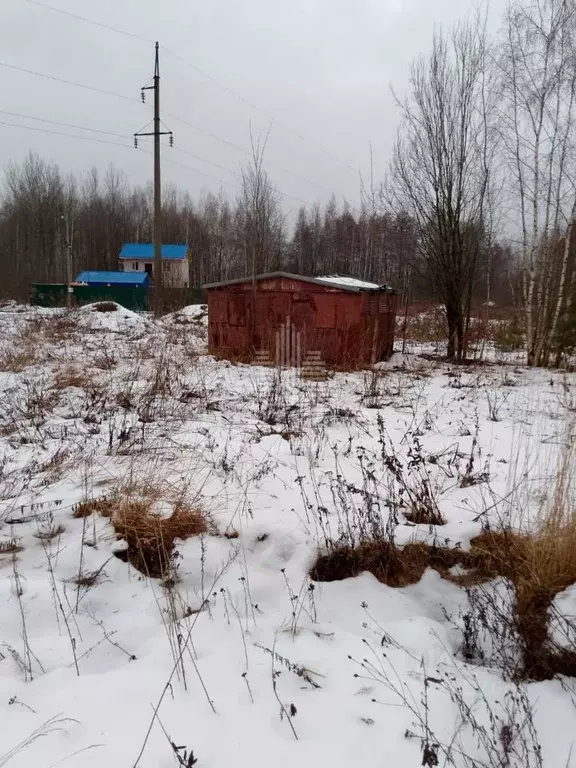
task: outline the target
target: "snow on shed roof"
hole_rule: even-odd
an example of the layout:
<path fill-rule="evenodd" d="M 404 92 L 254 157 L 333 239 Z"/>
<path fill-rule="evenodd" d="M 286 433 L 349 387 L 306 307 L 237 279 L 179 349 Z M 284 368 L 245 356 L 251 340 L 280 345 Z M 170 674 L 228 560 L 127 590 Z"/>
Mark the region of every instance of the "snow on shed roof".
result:
<path fill-rule="evenodd" d="M 120 284 L 125 285 L 147 285 L 149 281 L 149 275 L 145 272 L 128 271 L 124 272 L 116 271 L 91 271 L 87 270 L 80 273 L 75 280 L 76 283 L 85 283 L 93 285 L 116 285 Z"/>
<path fill-rule="evenodd" d="M 120 259 L 145 259 L 154 260 L 154 247 L 153 243 L 125 243 L 122 248 L 120 254 Z M 163 259 L 176 260 L 184 260 L 188 252 L 188 244 L 182 244 L 178 245 L 170 244 L 162 244 L 161 249 L 161 255 Z"/>
<path fill-rule="evenodd" d="M 362 290 L 377 290 L 386 287 L 378 284 L 361 280 L 351 277 L 336 275 L 331 275 L 327 276 L 319 276 L 315 278 L 318 281 L 332 285 L 336 287 L 347 288 Z"/>
<path fill-rule="evenodd" d="M 351 292 L 370 291 L 382 291 L 393 292 L 388 286 L 365 282 L 354 278 L 339 276 L 317 277 L 312 277 L 294 274 L 281 271 L 271 273 L 267 273 L 219 282 L 206 284 L 202 288 L 207 289 L 223 287 L 230 285 L 259 281 L 268 279 L 285 278 L 287 279 L 331 287 L 337 290 L 342 290 Z"/>

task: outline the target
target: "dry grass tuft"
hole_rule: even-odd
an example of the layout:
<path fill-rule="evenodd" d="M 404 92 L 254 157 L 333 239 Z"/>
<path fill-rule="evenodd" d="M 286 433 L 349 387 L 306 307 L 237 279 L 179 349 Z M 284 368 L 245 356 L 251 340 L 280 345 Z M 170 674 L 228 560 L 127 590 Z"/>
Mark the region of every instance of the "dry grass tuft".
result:
<path fill-rule="evenodd" d="M 435 506 L 424 504 L 415 504 L 411 510 L 405 513 L 406 520 L 414 524 L 425 525 L 442 526 L 446 524 L 446 521 L 439 509 Z"/>
<path fill-rule="evenodd" d="M 336 548 L 329 553 L 318 558 L 310 574 L 311 578 L 316 581 L 333 581 L 355 576 L 365 571 L 369 571 L 380 581 L 392 587 L 402 587 L 419 582 L 427 567 L 431 567 L 448 577 L 450 569 L 466 560 L 466 568 L 472 561 L 463 550 L 434 547 L 421 543 L 411 543 L 401 548 L 388 541 L 383 540 L 376 542 L 367 542 L 354 549 L 347 547 Z"/>
<path fill-rule="evenodd" d="M 109 518 L 118 538 L 127 542 L 127 549 L 117 553 L 118 557 L 126 560 L 148 577 L 165 579 L 171 577 L 171 565 L 175 541 L 210 532 L 210 528 L 205 515 L 198 509 L 187 504 L 180 499 L 171 504 L 173 510 L 171 515 L 163 516 L 155 511 L 155 504 L 166 498 L 159 489 L 149 487 L 122 489 L 110 498 L 85 501 L 76 506 L 74 517 L 81 518 L 96 513 Z"/>
<path fill-rule="evenodd" d="M 87 517 L 94 513 L 99 514 L 105 517 L 110 517 L 115 506 L 115 502 L 111 499 L 102 498 L 100 499 L 93 499 L 81 502 L 76 506 L 73 513 L 73 517 L 79 519 Z"/>
<path fill-rule="evenodd" d="M 94 587 L 98 582 L 102 573 L 102 569 L 98 569 L 98 570 L 91 572 L 84 573 L 76 577 L 72 582 L 79 587 L 82 587 L 88 589 Z"/>
<path fill-rule="evenodd" d="M 113 369 L 117 366 L 118 362 L 117 358 L 112 353 L 107 350 L 105 350 L 102 354 L 95 357 L 93 361 L 94 367 L 103 370 L 108 371 Z"/>
<path fill-rule="evenodd" d="M 7 539 L 9 540 L 0 541 L 0 555 L 5 554 L 12 554 L 17 553 L 23 550 L 23 549 L 18 543 L 16 539 Z"/>
<path fill-rule="evenodd" d="M 427 568 L 433 568 L 444 578 L 462 587 L 476 586 L 499 577 L 507 579 L 513 585 L 514 609 L 510 624 L 519 640 L 521 664 L 510 671 L 517 678 L 535 680 L 551 679 L 557 674 L 576 676 L 576 650 L 556 648 L 549 640 L 549 614 L 554 598 L 576 582 L 576 515 L 572 513 L 566 490 L 569 486 L 567 475 L 572 464 L 568 462 L 559 471 L 553 504 L 532 532 L 526 533 L 503 527 L 494 531 L 487 530 L 473 539 L 469 550 L 431 546 L 423 543 L 410 543 L 401 548 L 386 539 L 366 542 L 356 547 L 333 547 L 328 554 L 319 556 L 310 574 L 314 581 L 331 581 L 356 576 L 367 570 L 382 582 L 392 587 L 403 587 L 418 582 Z"/>
<path fill-rule="evenodd" d="M 520 639 L 523 662 L 522 676 L 529 679 L 541 680 L 548 679 L 557 674 L 576 675 L 576 652 L 556 649 L 549 642 L 549 613 L 554 597 L 576 582 L 576 517 L 553 514 L 545 519 L 534 533 L 524 534 L 507 531 L 483 534 L 477 545 L 481 550 L 487 572 L 505 577 L 513 583 L 515 598 L 515 627 Z"/>
<path fill-rule="evenodd" d="M 62 368 L 56 373 L 54 381 L 57 389 L 65 389 L 69 387 L 74 387 L 84 389 L 88 388 L 90 381 L 86 371 L 76 366 L 71 365 Z"/>
<path fill-rule="evenodd" d="M 34 534 L 37 539 L 44 542 L 47 542 L 57 538 L 65 532 L 65 528 L 60 524 L 59 525 L 53 526 L 44 530 L 40 530 Z"/>
<path fill-rule="evenodd" d="M 43 318 L 40 325 L 40 329 L 45 339 L 51 342 L 58 342 L 70 338 L 77 329 L 77 326 L 70 312 L 69 311 L 51 317 Z"/>
<path fill-rule="evenodd" d="M 20 348 L 16 350 L 7 350 L 0 354 L 0 370 L 15 373 L 20 373 L 37 362 L 37 350 L 31 345 L 24 348 Z"/>
<path fill-rule="evenodd" d="M 151 578 L 165 578 L 169 572 L 175 539 L 182 540 L 208 532 L 208 526 L 205 518 L 201 512 L 181 502 L 175 504 L 173 513 L 168 517 L 163 517 L 153 512 L 151 499 L 128 499 L 121 501 L 110 519 L 118 536 L 127 542 L 127 556 L 130 563 L 140 571 Z"/>

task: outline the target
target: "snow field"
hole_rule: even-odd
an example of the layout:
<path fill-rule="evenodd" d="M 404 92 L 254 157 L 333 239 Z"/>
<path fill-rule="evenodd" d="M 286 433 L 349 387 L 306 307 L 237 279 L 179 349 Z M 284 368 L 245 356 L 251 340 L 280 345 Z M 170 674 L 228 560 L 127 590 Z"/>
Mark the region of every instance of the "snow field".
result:
<path fill-rule="evenodd" d="M 177 764 L 171 743 L 192 750 L 200 768 L 234 765 L 404 767 L 422 765 L 422 716 L 428 701 L 431 734 L 456 746 L 455 763 L 489 765 L 489 752 L 468 723 L 460 724 L 457 689 L 488 733 L 515 688 L 495 668 L 464 662 L 458 617 L 467 610 L 466 593 L 429 570 L 417 585 L 393 590 L 367 574 L 340 582 L 311 584 L 308 573 L 328 531 L 336 537 L 349 510 L 363 511 L 366 477 L 383 510 L 390 495 L 389 479 L 381 460 L 379 419 L 409 478 L 411 453 L 419 443 L 445 523 L 435 531 L 401 521 L 395 533 L 399 542 L 434 539 L 465 547 L 480 531 L 482 514 L 529 527 L 543 506 L 570 429 L 571 379 L 563 375 L 498 365 L 459 370 L 407 355 L 395 358 L 378 373 L 338 374 L 324 383 L 305 383 L 288 371 L 275 383 L 273 371 L 215 360 L 205 355 L 203 311 L 192 307 L 158 323 L 122 309 L 102 314 L 87 306 L 70 317 L 70 330 L 53 336 L 54 313 L 27 311 L 0 312 L 0 352 L 34 346 L 33 364 L 0 373 L 0 552 L 0 707 L 0 765 L 138 766 L 156 768 Z M 108 519 L 97 515 L 75 520 L 73 507 L 84 499 L 105 497 L 127 483 L 169 488 L 209 515 L 218 533 L 176 542 L 175 583 L 168 588 L 114 556 L 122 548 Z M 569 766 L 576 714 L 567 689 L 557 680 L 522 687 L 532 706 L 545 768 Z M 72 368 L 82 372 L 81 386 L 58 386 L 58 372 Z M 555 600 L 562 616 L 575 613 L 573 589 Z M 3 756 L 52 719 L 42 736 L 6 760 Z M 461 488 L 472 455 L 474 472 L 487 478 Z M 538 765 L 533 755 L 518 754 L 509 765 Z M 96 574 L 93 584 L 79 587 L 77 577 Z"/>

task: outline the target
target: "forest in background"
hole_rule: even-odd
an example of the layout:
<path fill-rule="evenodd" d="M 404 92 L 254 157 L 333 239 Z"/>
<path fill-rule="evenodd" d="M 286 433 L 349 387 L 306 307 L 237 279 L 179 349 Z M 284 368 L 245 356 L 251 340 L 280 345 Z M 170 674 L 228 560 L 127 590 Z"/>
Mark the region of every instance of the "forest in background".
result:
<path fill-rule="evenodd" d="M 243 173 L 242 190 L 236 198 L 206 192 L 198 200 L 170 185 L 163 189 L 163 242 L 190 244 L 190 286 L 199 287 L 206 283 L 281 269 L 303 275 L 345 274 L 393 286 L 405 301 L 434 300 L 424 261 L 419 264 L 415 225 L 408 215 L 379 210 L 366 204 L 359 211 L 333 198 L 325 207 L 299 208 L 295 222 L 287 222 L 275 187 L 257 158 Z M 112 166 L 101 176 L 95 168 L 80 177 L 63 174 L 57 165 L 31 153 L 22 164 L 6 168 L 0 207 L 0 292 L 8 297 L 26 297 L 32 282 L 63 282 L 66 278 L 66 245 L 68 236 L 72 247 L 73 275 L 84 269 L 116 270 L 119 251 L 124 242 L 152 242 L 153 187 L 132 187 L 121 171 Z M 511 250 L 495 244 L 483 253 L 474 291 L 477 302 L 512 303 L 516 274 Z"/>

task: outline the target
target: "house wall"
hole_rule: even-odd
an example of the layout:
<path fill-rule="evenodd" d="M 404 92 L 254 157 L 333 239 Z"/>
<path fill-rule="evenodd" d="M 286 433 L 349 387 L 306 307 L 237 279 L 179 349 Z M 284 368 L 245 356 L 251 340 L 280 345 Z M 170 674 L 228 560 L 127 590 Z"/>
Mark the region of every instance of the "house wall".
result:
<path fill-rule="evenodd" d="M 254 283 L 249 282 L 208 289 L 209 329 L 209 352 L 219 356 L 252 360 L 256 352 L 267 351 L 271 360 L 276 360 L 278 344 L 298 347 L 289 351 L 289 360 L 299 354 L 301 363 L 308 352 L 319 351 L 326 364 L 351 369 L 387 358 L 392 353 L 395 312 L 395 295 L 386 292 L 357 293 L 284 278 L 275 278 Z M 287 330 L 286 321 L 293 329 Z"/>
<path fill-rule="evenodd" d="M 187 288 L 189 281 L 189 264 L 187 259 L 181 260 L 165 259 L 162 261 L 163 271 L 163 284 L 169 287 Z M 152 268 L 152 277 L 154 270 L 154 262 L 147 259 L 119 259 L 119 271 L 146 271 L 146 264 Z"/>

